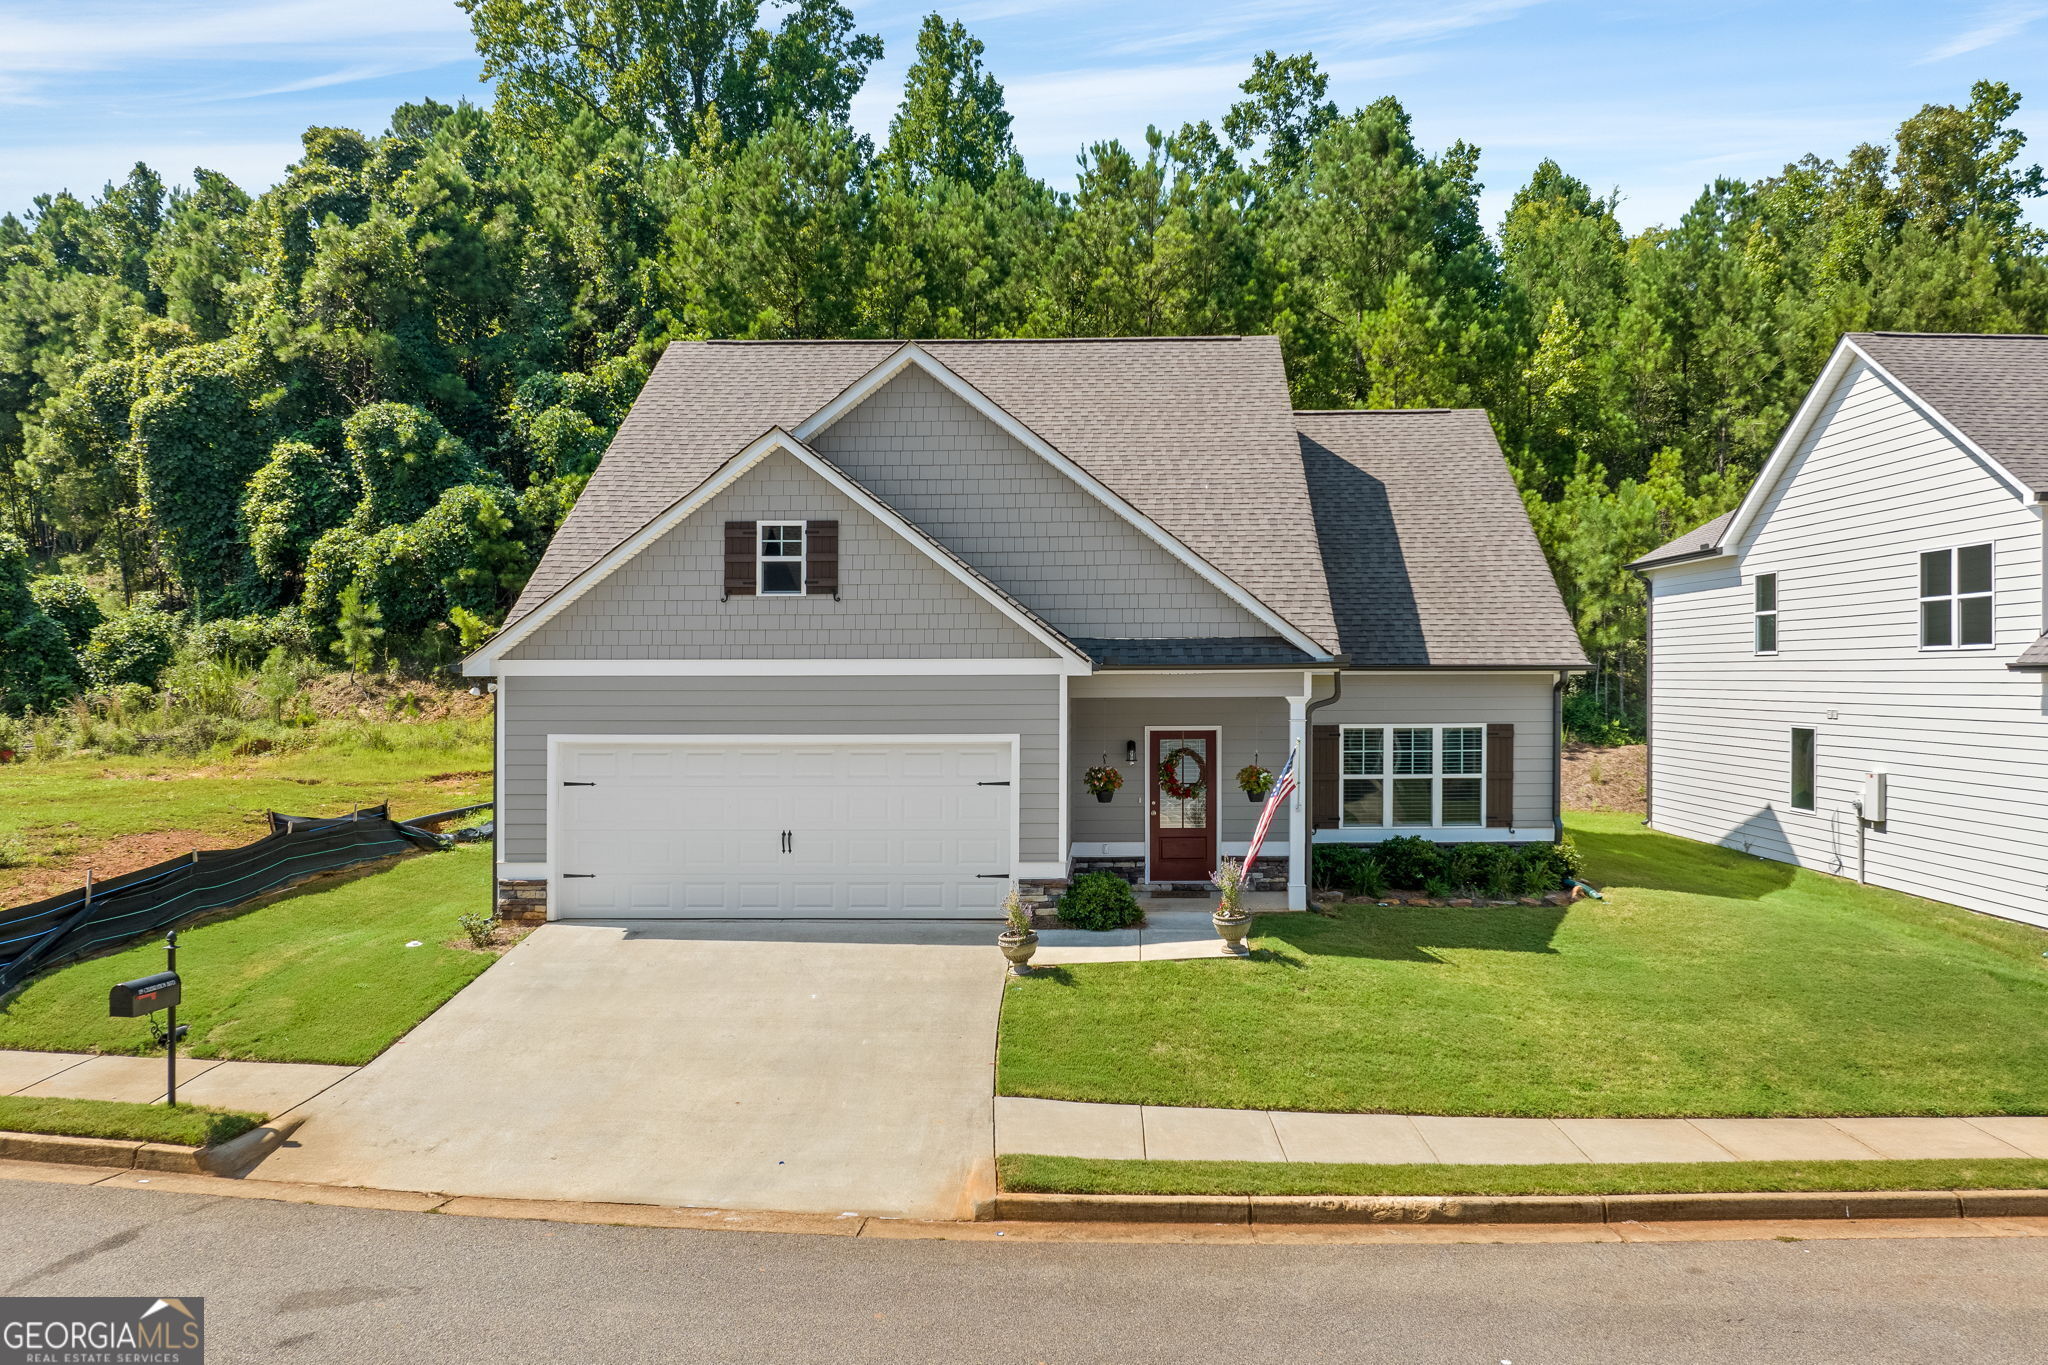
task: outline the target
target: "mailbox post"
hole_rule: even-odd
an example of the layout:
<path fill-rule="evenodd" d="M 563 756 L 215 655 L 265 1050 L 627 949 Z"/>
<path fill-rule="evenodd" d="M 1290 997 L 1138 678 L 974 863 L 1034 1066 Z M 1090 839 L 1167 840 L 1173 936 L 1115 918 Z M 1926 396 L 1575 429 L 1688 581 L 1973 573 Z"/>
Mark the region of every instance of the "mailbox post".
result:
<path fill-rule="evenodd" d="M 176 1022 L 176 1010 L 181 998 L 181 980 L 176 971 L 176 930 L 171 930 L 166 938 L 167 968 L 163 973 L 116 984 L 110 991 L 109 1012 L 111 1017 L 140 1018 L 153 1016 L 158 1010 L 167 1014 L 163 1037 L 166 1047 L 167 1105 L 176 1106 L 176 1067 L 177 1045 L 185 1030 Z"/>

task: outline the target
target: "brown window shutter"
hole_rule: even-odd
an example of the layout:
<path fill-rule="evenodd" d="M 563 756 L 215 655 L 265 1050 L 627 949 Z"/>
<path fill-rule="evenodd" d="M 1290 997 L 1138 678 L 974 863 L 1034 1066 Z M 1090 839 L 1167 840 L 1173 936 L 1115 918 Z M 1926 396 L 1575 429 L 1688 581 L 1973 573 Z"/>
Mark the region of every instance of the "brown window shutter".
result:
<path fill-rule="evenodd" d="M 1310 773 L 1310 822 L 1313 829 L 1337 828 L 1340 824 L 1340 726 L 1312 726 Z"/>
<path fill-rule="evenodd" d="M 756 595 L 756 552 L 754 523 L 745 521 L 730 521 L 725 523 L 725 549 L 724 592 L 726 596 Z"/>
<path fill-rule="evenodd" d="M 1493 828 L 1507 828 L 1513 826 L 1514 778 L 1514 725 L 1504 723 L 1490 723 L 1486 727 L 1485 782 L 1486 826 Z"/>
<path fill-rule="evenodd" d="M 839 588 L 839 523 L 835 520 L 813 520 L 806 523 L 806 590 L 808 595 L 829 595 L 837 597 Z"/>

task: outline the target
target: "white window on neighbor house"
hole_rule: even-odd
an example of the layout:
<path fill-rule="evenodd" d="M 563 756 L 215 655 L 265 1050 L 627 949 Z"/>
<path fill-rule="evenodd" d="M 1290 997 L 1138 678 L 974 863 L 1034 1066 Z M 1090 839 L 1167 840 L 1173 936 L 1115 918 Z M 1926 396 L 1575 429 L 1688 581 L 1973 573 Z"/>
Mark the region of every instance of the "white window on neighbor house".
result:
<path fill-rule="evenodd" d="M 1985 648 L 1994 644 L 1993 545 L 1984 544 L 1926 551 L 1920 555 L 1920 646 L 1927 650 Z"/>
<path fill-rule="evenodd" d="M 1794 727 L 1791 731 L 1791 769 L 1789 791 L 1790 806 L 1795 809 L 1811 811 L 1815 809 L 1816 777 L 1816 731 L 1810 728 Z"/>
<path fill-rule="evenodd" d="M 1755 580 L 1754 611 L 1754 652 L 1760 655 L 1771 655 L 1777 652 L 1778 627 L 1777 578 L 1776 573 L 1758 574 Z"/>
<path fill-rule="evenodd" d="M 1344 828 L 1423 828 L 1477 826 L 1484 824 L 1485 729 L 1483 725 L 1342 727 L 1340 748 L 1341 822 Z"/>
<path fill-rule="evenodd" d="M 758 571 L 757 594 L 762 595 L 803 595 L 805 591 L 805 522 L 758 522 Z"/>

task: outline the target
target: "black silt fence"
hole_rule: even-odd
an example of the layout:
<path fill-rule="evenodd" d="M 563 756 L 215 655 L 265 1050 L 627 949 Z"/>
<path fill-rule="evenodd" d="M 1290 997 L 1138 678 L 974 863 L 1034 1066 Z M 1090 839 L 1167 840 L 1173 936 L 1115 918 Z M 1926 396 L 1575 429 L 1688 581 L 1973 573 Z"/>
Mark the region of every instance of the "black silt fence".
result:
<path fill-rule="evenodd" d="M 269 812 L 270 834 L 236 849 L 196 853 L 0 913 L 0 997 L 34 974 L 115 948 L 214 911 L 236 906 L 309 875 L 388 857 L 412 848 L 447 848 L 441 836 L 392 821 L 384 805 L 333 818 L 288 817 Z"/>

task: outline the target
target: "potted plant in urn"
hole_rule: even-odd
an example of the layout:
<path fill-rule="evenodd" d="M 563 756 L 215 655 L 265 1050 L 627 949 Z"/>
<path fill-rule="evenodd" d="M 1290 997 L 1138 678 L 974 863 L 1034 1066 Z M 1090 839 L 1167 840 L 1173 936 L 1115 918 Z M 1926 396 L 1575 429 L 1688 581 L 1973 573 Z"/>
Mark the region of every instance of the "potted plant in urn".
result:
<path fill-rule="evenodd" d="M 1212 922 L 1223 943 L 1223 952 L 1235 956 L 1248 956 L 1249 950 L 1244 943 L 1251 918 L 1242 904 L 1244 876 L 1243 866 L 1238 860 L 1225 858 L 1211 876 L 1220 893 L 1219 904 L 1212 914 Z"/>
<path fill-rule="evenodd" d="M 1254 804 L 1262 801 L 1272 790 L 1276 782 L 1274 774 L 1256 763 L 1241 768 L 1237 773 L 1235 779 L 1240 788 Z"/>
<path fill-rule="evenodd" d="M 1125 782 L 1119 769 L 1105 764 L 1087 769 L 1083 776 L 1084 786 L 1093 793 L 1099 802 L 1107 803 L 1111 801 L 1115 793 Z"/>
<path fill-rule="evenodd" d="M 1031 914 L 1024 904 L 1019 890 L 1013 885 L 1003 904 L 1005 926 L 998 939 L 999 948 L 1011 964 L 1010 973 L 1021 976 L 1031 974 L 1029 963 L 1038 945 L 1038 937 L 1032 926 Z"/>

